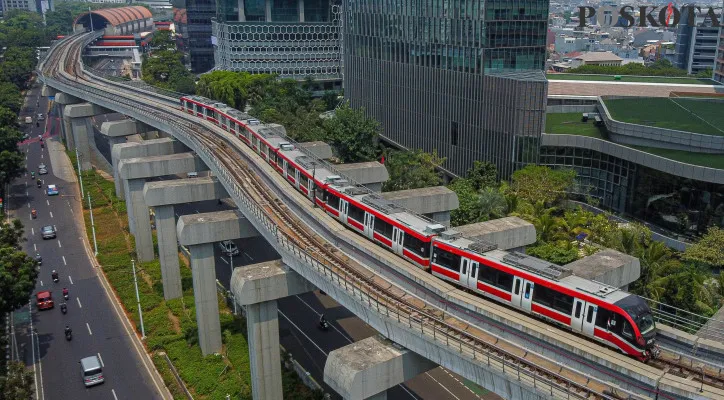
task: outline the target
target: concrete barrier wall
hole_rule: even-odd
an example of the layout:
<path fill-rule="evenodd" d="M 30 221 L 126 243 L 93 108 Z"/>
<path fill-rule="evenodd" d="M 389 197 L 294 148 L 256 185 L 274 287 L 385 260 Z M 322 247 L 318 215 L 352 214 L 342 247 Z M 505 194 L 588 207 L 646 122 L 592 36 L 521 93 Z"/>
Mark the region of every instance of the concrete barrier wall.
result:
<path fill-rule="evenodd" d="M 724 136 L 707 135 L 676 130 L 623 122 L 613 119 L 605 103 L 606 100 L 612 100 L 620 98 L 619 96 L 605 96 L 599 98 L 597 108 L 609 132 L 609 136 L 612 141 L 623 144 L 707 153 L 724 154 Z M 656 110 L 652 110 L 652 119 L 655 118 Z"/>
<path fill-rule="evenodd" d="M 546 107 L 546 113 L 577 113 L 598 112 L 597 104 L 592 105 L 550 105 Z"/>

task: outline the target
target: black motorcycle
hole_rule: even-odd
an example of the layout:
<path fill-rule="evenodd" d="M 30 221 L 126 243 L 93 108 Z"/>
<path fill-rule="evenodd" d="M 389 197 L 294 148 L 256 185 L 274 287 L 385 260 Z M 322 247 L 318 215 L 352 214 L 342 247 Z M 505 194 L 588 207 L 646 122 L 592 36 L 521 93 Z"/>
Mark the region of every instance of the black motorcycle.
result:
<path fill-rule="evenodd" d="M 37 265 L 42 265 L 42 256 L 41 256 L 38 254 L 36 254 L 35 258 Z"/>
<path fill-rule="evenodd" d="M 63 302 L 60 306 L 60 309 L 63 314 L 66 314 L 67 312 L 67 305 L 64 303 Z"/>
<path fill-rule="evenodd" d="M 319 326 L 323 331 L 327 331 L 329 328 L 329 324 L 328 322 L 323 315 L 322 315 L 319 322 Z"/>
<path fill-rule="evenodd" d="M 39 178 L 37 181 L 37 187 L 40 188 L 42 187 L 42 182 Z"/>
<path fill-rule="evenodd" d="M 66 330 L 65 333 L 66 340 L 70 341 L 71 339 L 72 341 L 72 331 L 70 330 Z"/>

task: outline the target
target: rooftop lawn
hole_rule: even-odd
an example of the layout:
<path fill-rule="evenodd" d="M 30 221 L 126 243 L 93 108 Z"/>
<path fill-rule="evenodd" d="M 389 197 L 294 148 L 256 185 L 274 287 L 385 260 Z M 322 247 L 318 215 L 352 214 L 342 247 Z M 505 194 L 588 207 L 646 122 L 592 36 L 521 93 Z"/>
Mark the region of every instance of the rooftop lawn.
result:
<path fill-rule="evenodd" d="M 719 169 L 724 169 L 724 155 L 720 154 L 713 154 L 689 152 L 685 151 L 636 146 L 628 146 L 651 154 L 652 154 L 673 160 L 689 164 Z"/>
<path fill-rule="evenodd" d="M 688 99 L 656 98 L 632 98 L 628 99 L 605 100 L 606 105 L 613 118 L 619 121 L 704 134 L 724 136 L 724 103 Z"/>
<path fill-rule="evenodd" d="M 581 122 L 582 113 L 548 113 L 546 116 L 546 127 L 545 132 L 551 134 L 566 134 L 588 136 L 603 139 L 605 128 L 594 126 L 594 121 L 590 118 L 588 122 Z"/>
<path fill-rule="evenodd" d="M 549 73 L 546 77 L 550 80 L 569 80 L 592 81 L 630 82 L 647 83 L 660 83 L 683 84 L 714 85 L 716 82 L 709 79 L 701 79 L 685 77 L 652 77 L 644 76 L 622 75 L 620 80 L 616 80 L 613 75 L 589 75 L 581 74 L 559 73 Z"/>

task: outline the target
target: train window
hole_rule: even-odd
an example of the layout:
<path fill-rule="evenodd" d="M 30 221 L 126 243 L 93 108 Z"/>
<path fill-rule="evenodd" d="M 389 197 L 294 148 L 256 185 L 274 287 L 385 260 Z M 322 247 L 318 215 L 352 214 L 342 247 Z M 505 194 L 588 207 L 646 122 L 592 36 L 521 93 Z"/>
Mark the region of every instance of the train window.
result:
<path fill-rule="evenodd" d="M 519 294 L 520 290 L 520 285 L 521 281 L 519 280 L 518 279 L 515 283 L 515 288 L 513 292 L 515 295 Z"/>
<path fill-rule="evenodd" d="M 496 282 L 497 270 L 493 268 L 484 265 L 480 265 L 480 269 L 478 277 L 478 280 L 492 285 Z"/>
<path fill-rule="evenodd" d="M 214 118 L 215 120 L 216 116 L 216 112 L 212 109 L 208 108 L 206 109 L 207 115 L 207 117 Z"/>
<path fill-rule="evenodd" d="M 510 292 L 512 288 L 513 284 L 513 275 L 500 271 L 498 271 L 497 281 L 495 285 L 496 286 L 508 292 Z"/>
<path fill-rule="evenodd" d="M 415 237 L 410 234 L 406 233 L 404 238 L 403 247 L 408 250 L 424 258 L 429 258 L 429 249 L 430 243 L 419 239 Z"/>
<path fill-rule="evenodd" d="M 339 210 L 340 204 L 340 198 L 335 195 L 327 192 L 327 196 L 326 203 L 333 208 L 337 210 Z"/>
<path fill-rule="evenodd" d="M 621 332 L 622 335 L 630 339 L 634 338 L 633 337 L 633 331 L 628 321 L 623 321 L 623 326 Z"/>
<path fill-rule="evenodd" d="M 365 211 L 351 203 L 349 203 L 348 216 L 348 218 L 351 218 L 360 223 L 364 222 L 364 215 Z"/>
<path fill-rule="evenodd" d="M 295 173 L 296 171 L 294 167 L 291 163 L 288 163 L 287 168 L 287 174 L 293 177 L 295 176 Z"/>
<path fill-rule="evenodd" d="M 278 163 L 277 162 L 277 154 L 272 151 L 272 152 L 269 153 L 269 158 L 270 162 Z"/>
<path fill-rule="evenodd" d="M 586 317 L 586 321 L 587 323 L 591 323 L 593 319 L 593 317 L 595 306 L 593 305 L 589 305 Z"/>
<path fill-rule="evenodd" d="M 578 302 L 576 305 L 574 316 L 576 319 L 580 318 L 581 314 L 582 307 L 582 303 Z"/>
<path fill-rule="evenodd" d="M 460 261 L 461 257 L 457 255 L 440 249 L 436 247 L 433 250 L 433 263 L 437 264 L 446 268 L 447 269 L 458 272 L 460 271 Z"/>
<path fill-rule="evenodd" d="M 308 187 L 309 180 L 305 174 L 300 173 L 300 186 L 307 187 Z"/>
<path fill-rule="evenodd" d="M 260 152 L 265 155 L 269 153 L 267 151 L 267 146 L 263 143 L 261 143 L 260 146 Z"/>
<path fill-rule="evenodd" d="M 374 231 L 384 236 L 389 239 L 393 238 L 392 237 L 392 233 L 393 229 L 392 225 L 384 221 L 380 218 L 375 218 L 374 229 Z"/>
<path fill-rule="evenodd" d="M 552 308 L 555 300 L 555 292 L 552 290 L 542 285 L 538 285 L 535 289 L 533 296 L 533 302 L 538 304 L 547 306 Z"/>
<path fill-rule="evenodd" d="M 316 187 L 315 190 L 315 197 L 323 201 L 324 202 L 326 202 L 326 198 L 327 192 L 321 187 Z"/>
<path fill-rule="evenodd" d="M 599 307 L 596 317 L 596 321 L 595 325 L 601 328 L 607 329 L 608 327 L 608 322 L 611 316 L 611 312 L 608 310 Z"/>
<path fill-rule="evenodd" d="M 571 296 L 556 292 L 554 297 L 554 301 L 553 308 L 558 311 L 570 315 L 571 311 L 572 311 L 574 298 Z M 538 289 L 536 287 L 536 292 Z"/>

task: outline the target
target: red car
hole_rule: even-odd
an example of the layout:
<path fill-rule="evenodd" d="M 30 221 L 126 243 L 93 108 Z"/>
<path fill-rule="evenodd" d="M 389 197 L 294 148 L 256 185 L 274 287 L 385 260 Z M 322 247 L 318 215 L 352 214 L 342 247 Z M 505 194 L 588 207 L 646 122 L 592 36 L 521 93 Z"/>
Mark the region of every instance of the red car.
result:
<path fill-rule="evenodd" d="M 54 307 L 54 302 L 52 298 L 52 295 L 50 291 L 41 291 L 36 294 L 36 300 L 37 306 L 39 310 L 50 309 Z"/>

